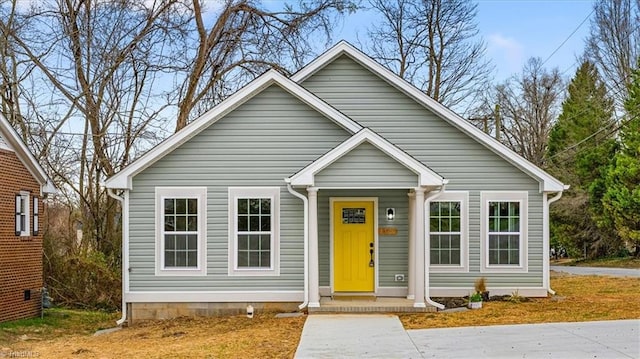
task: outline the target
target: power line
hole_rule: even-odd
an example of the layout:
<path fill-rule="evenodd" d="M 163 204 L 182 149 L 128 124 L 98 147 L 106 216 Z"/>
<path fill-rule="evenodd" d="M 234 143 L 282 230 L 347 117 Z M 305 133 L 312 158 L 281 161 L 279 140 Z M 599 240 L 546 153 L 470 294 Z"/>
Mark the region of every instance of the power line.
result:
<path fill-rule="evenodd" d="M 595 7 L 583 20 L 571 33 L 551 54 L 545 59 L 541 65 L 542 66 L 553 56 L 563 47 L 566 43 L 582 26 L 591 16 L 595 11 Z"/>

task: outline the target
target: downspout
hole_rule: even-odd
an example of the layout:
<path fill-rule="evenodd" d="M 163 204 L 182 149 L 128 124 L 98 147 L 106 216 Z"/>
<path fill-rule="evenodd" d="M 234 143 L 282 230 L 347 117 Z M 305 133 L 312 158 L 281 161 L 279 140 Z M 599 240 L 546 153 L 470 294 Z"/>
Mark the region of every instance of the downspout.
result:
<path fill-rule="evenodd" d="M 126 321 L 127 317 L 127 311 L 125 297 L 125 281 L 128 280 L 124 277 L 126 275 L 125 261 L 123 257 L 122 264 L 122 307 L 122 315 L 120 319 L 116 321 L 116 325 L 122 325 Z M 115 194 L 111 188 L 107 188 L 107 192 L 109 196 L 115 199 L 120 202 L 122 208 L 124 208 L 124 198 Z M 122 255 L 124 256 L 125 252 L 124 247 L 126 245 L 124 238 L 125 234 L 123 229 L 122 236 L 122 244 L 123 248 Z M 126 221 L 127 219 L 122 218 Z"/>
<path fill-rule="evenodd" d="M 303 213 L 304 231 L 303 235 L 304 249 L 304 301 L 299 305 L 299 309 L 303 309 L 308 306 L 309 298 L 308 262 L 309 258 L 308 239 L 308 198 L 293 189 L 290 183 L 290 179 L 286 178 L 284 179 L 287 184 L 287 188 L 290 193 L 303 201 Z"/>
<path fill-rule="evenodd" d="M 563 193 L 564 192 L 560 191 L 555 196 L 550 199 L 547 200 L 547 214 L 549 217 L 550 213 L 550 205 L 558 200 L 562 197 Z M 551 295 L 555 295 L 557 293 L 551 288 L 550 279 L 551 278 L 547 278 L 548 287 L 548 291 Z M 545 275 L 545 276 L 549 276 L 549 272 L 550 270 L 549 269 Z M 547 255 L 545 259 L 545 260 L 549 262 L 549 258 Z M 550 225 L 550 220 L 548 219 L 547 219 L 549 227 Z"/>
<path fill-rule="evenodd" d="M 428 250 L 424 250 L 424 258 L 425 268 L 427 269 L 427 273 L 425 273 L 424 282 L 425 280 L 424 290 L 424 294 L 426 303 L 436 307 L 441 310 L 445 309 L 445 305 L 434 301 L 430 298 L 429 287 L 429 279 L 430 271 L 429 273 L 430 258 L 428 254 Z M 427 200 L 436 198 L 443 194 L 444 191 L 448 182 L 447 180 L 443 180 L 443 184 L 441 186 L 439 191 L 432 195 L 425 197 L 425 202 L 421 205 L 426 206 Z M 425 218 L 420 219 L 425 223 Z M 423 238 L 419 240 L 426 240 L 426 238 Z M 430 246 L 425 246 L 426 248 L 430 248 Z"/>

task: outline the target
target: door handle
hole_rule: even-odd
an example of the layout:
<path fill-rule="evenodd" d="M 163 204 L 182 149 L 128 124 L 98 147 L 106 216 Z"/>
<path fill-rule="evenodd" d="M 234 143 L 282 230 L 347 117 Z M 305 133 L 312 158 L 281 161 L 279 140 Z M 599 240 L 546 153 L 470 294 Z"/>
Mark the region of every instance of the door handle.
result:
<path fill-rule="evenodd" d="M 374 262 L 373 255 L 374 251 L 372 247 L 369 251 L 370 255 L 369 267 L 374 267 L 375 263 Z M 374 246 L 373 245 L 373 243 L 370 243 L 370 247 Z"/>

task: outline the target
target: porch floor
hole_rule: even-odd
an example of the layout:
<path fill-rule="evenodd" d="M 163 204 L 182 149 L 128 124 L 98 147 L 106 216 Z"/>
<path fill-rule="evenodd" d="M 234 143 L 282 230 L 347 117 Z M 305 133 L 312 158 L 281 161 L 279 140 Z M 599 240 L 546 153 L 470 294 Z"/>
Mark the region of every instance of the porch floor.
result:
<path fill-rule="evenodd" d="M 320 301 L 320 308 L 308 308 L 309 314 L 318 313 L 414 313 L 435 312 L 437 308 L 429 305 L 425 308 L 419 308 L 413 307 L 414 301 L 405 298 L 387 297 L 368 297 L 361 300 L 351 297 L 347 299 L 342 299 L 338 297 L 333 298 L 329 297 L 322 297 Z"/>

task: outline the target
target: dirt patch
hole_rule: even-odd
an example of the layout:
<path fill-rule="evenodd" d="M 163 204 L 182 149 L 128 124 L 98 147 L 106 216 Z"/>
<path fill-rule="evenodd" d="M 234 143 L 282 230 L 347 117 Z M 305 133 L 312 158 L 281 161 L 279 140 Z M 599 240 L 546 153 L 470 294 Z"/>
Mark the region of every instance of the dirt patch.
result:
<path fill-rule="evenodd" d="M 149 322 L 99 336 L 75 335 L 37 342 L 17 342 L 12 344 L 10 348 L 13 352 L 25 352 L 38 353 L 40 358 L 218 358 L 291 358 L 295 353 L 306 317 L 275 318 L 275 313 L 257 313 L 252 320 L 244 316 L 236 316 L 209 318 L 181 318 L 163 321 Z"/>

